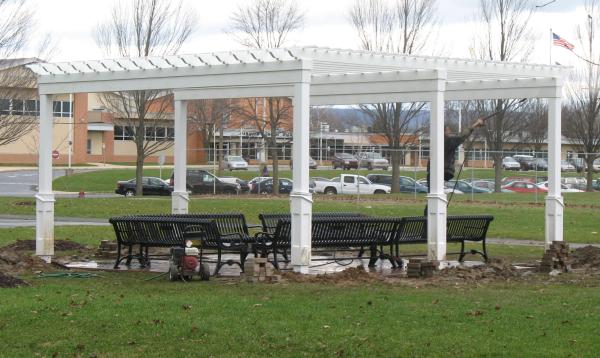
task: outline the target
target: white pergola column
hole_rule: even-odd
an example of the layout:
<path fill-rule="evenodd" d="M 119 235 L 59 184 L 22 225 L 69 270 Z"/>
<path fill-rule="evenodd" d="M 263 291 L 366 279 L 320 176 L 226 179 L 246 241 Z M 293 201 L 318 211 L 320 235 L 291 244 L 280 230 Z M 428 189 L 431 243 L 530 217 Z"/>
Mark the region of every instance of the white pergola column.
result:
<path fill-rule="evenodd" d="M 311 242 L 312 196 L 309 191 L 309 151 L 310 145 L 309 132 L 310 75 L 304 76 L 302 82 L 294 84 L 293 111 L 293 147 L 292 151 L 293 161 L 293 190 L 290 196 L 291 226 L 291 263 L 295 272 L 308 273 L 311 259 Z"/>
<path fill-rule="evenodd" d="M 54 253 L 54 204 L 55 200 L 52 188 L 53 171 L 52 164 L 53 112 L 53 104 L 51 95 L 41 94 L 40 100 L 39 151 L 38 172 L 39 180 L 36 198 L 36 255 L 49 263 Z"/>
<path fill-rule="evenodd" d="M 445 81 L 441 78 L 438 82 L 438 90 L 434 92 L 430 105 L 430 189 L 427 198 L 428 211 L 427 218 L 428 259 L 442 261 L 446 259 L 446 233 L 447 199 L 444 190 L 444 99 Z M 444 78 L 446 73 L 440 73 Z"/>
<path fill-rule="evenodd" d="M 563 217 L 564 205 L 563 198 L 561 194 L 561 143 L 562 139 L 561 128 L 561 87 L 557 88 L 557 97 L 548 98 L 548 194 L 546 198 L 545 219 L 545 242 L 547 249 L 553 241 L 563 241 Z"/>
<path fill-rule="evenodd" d="M 184 214 L 188 213 L 188 207 L 189 197 L 186 186 L 187 168 L 187 101 L 181 100 L 175 100 L 174 103 L 174 164 L 174 189 L 172 193 L 172 214 Z"/>

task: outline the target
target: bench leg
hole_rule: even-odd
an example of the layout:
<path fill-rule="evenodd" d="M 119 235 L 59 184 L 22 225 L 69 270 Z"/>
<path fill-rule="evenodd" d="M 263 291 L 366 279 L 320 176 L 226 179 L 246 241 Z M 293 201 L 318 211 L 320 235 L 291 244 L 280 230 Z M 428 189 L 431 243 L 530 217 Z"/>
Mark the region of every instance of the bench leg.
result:
<path fill-rule="evenodd" d="M 488 257 L 487 253 L 486 242 L 485 237 L 482 241 L 482 251 L 483 249 L 482 255 L 486 264 L 488 261 Z"/>
<path fill-rule="evenodd" d="M 371 246 L 370 249 L 370 258 L 369 262 L 368 267 L 374 267 L 378 259 L 377 251 L 377 247 L 375 246 Z"/>
<path fill-rule="evenodd" d="M 132 252 L 133 248 L 132 245 L 128 245 L 128 253 L 126 262 L 126 266 L 130 267 L 131 263 L 133 256 Z"/>
<path fill-rule="evenodd" d="M 217 257 L 217 261 L 214 273 L 213 272 L 213 276 L 217 276 L 220 269 L 223 265 L 221 261 L 221 255 L 222 257 L 221 248 L 218 248 Z"/>
<path fill-rule="evenodd" d="M 274 245 L 273 248 L 273 261 L 272 263 L 275 269 L 279 270 L 278 257 L 277 253 L 277 249 Z M 268 251 L 267 253 L 267 259 L 268 257 Z"/>
<path fill-rule="evenodd" d="M 463 262 L 464 261 L 465 251 L 464 252 L 465 244 L 463 239 L 461 242 L 461 248 L 459 257 L 458 261 L 461 262 Z"/>
<path fill-rule="evenodd" d="M 114 267 L 112 268 L 117 269 L 119 269 L 119 265 L 121 260 L 123 259 L 121 256 L 121 249 L 122 247 L 120 242 L 117 242 L 117 256 Z"/>

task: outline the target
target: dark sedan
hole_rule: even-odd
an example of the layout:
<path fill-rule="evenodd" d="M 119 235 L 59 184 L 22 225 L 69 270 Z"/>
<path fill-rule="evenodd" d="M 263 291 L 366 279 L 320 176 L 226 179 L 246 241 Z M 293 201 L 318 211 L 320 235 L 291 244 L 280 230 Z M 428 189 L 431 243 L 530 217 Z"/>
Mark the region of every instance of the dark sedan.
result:
<path fill-rule="evenodd" d="M 358 169 L 358 159 L 351 154 L 347 153 L 336 153 L 331 161 L 333 169 L 341 168 L 346 170 L 351 169 Z"/>
<path fill-rule="evenodd" d="M 273 178 L 267 178 L 259 182 L 253 184 L 250 193 L 255 194 L 273 194 Z M 279 194 L 289 194 L 292 190 L 293 186 L 293 182 L 291 180 L 283 178 L 279 178 Z"/>
<path fill-rule="evenodd" d="M 173 189 L 168 184 L 168 183 L 159 178 L 153 177 L 143 177 L 142 179 L 143 195 L 153 195 L 170 196 Z M 115 193 L 129 197 L 136 195 L 136 179 L 132 179 L 127 181 L 117 181 L 117 187 Z"/>
<path fill-rule="evenodd" d="M 399 177 L 400 185 L 400 193 L 413 193 L 415 192 L 420 193 L 427 193 L 428 191 L 426 186 L 408 177 L 401 176 Z M 392 175 L 386 174 L 370 174 L 366 176 L 372 183 L 386 185 L 391 187 L 392 179 Z"/>

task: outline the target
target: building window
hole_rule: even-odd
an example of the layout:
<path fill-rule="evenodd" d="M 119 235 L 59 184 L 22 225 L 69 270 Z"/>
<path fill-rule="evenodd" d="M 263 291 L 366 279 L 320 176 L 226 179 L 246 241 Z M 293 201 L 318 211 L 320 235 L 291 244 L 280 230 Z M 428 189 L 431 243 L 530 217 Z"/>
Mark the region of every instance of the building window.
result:
<path fill-rule="evenodd" d="M 129 126 L 125 126 L 115 125 L 114 128 L 114 140 L 132 140 L 134 139 L 134 135 L 135 133 L 133 127 Z"/>
<path fill-rule="evenodd" d="M 9 115 L 10 113 L 10 102 L 12 102 L 8 99 L 0 99 L 0 115 Z"/>
<path fill-rule="evenodd" d="M 39 115 L 39 101 L 35 100 L 26 100 L 25 103 L 24 114 L 29 115 L 35 116 Z"/>
<path fill-rule="evenodd" d="M 92 152 L 92 139 L 87 139 L 87 146 L 86 150 L 87 154 L 91 154 Z"/>
<path fill-rule="evenodd" d="M 23 111 L 24 107 L 23 100 L 12 99 L 12 114 L 15 115 L 23 115 Z"/>
<path fill-rule="evenodd" d="M 72 103 L 68 101 L 53 101 L 53 113 L 54 117 L 72 117 Z"/>

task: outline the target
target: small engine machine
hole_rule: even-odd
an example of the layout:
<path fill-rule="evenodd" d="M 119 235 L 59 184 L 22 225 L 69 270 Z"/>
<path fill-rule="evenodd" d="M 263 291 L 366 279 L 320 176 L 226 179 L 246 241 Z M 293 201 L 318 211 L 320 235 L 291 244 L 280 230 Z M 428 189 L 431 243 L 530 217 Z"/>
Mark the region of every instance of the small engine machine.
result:
<path fill-rule="evenodd" d="M 206 281 L 210 279 L 210 273 L 208 265 L 201 262 L 201 258 L 199 254 L 199 249 L 192 246 L 192 241 L 188 240 L 185 243 L 185 247 L 172 247 L 170 251 L 169 268 L 169 277 L 170 281 L 175 281 L 180 280 L 187 281 L 191 281 L 194 276 L 199 276 L 201 280 Z"/>

